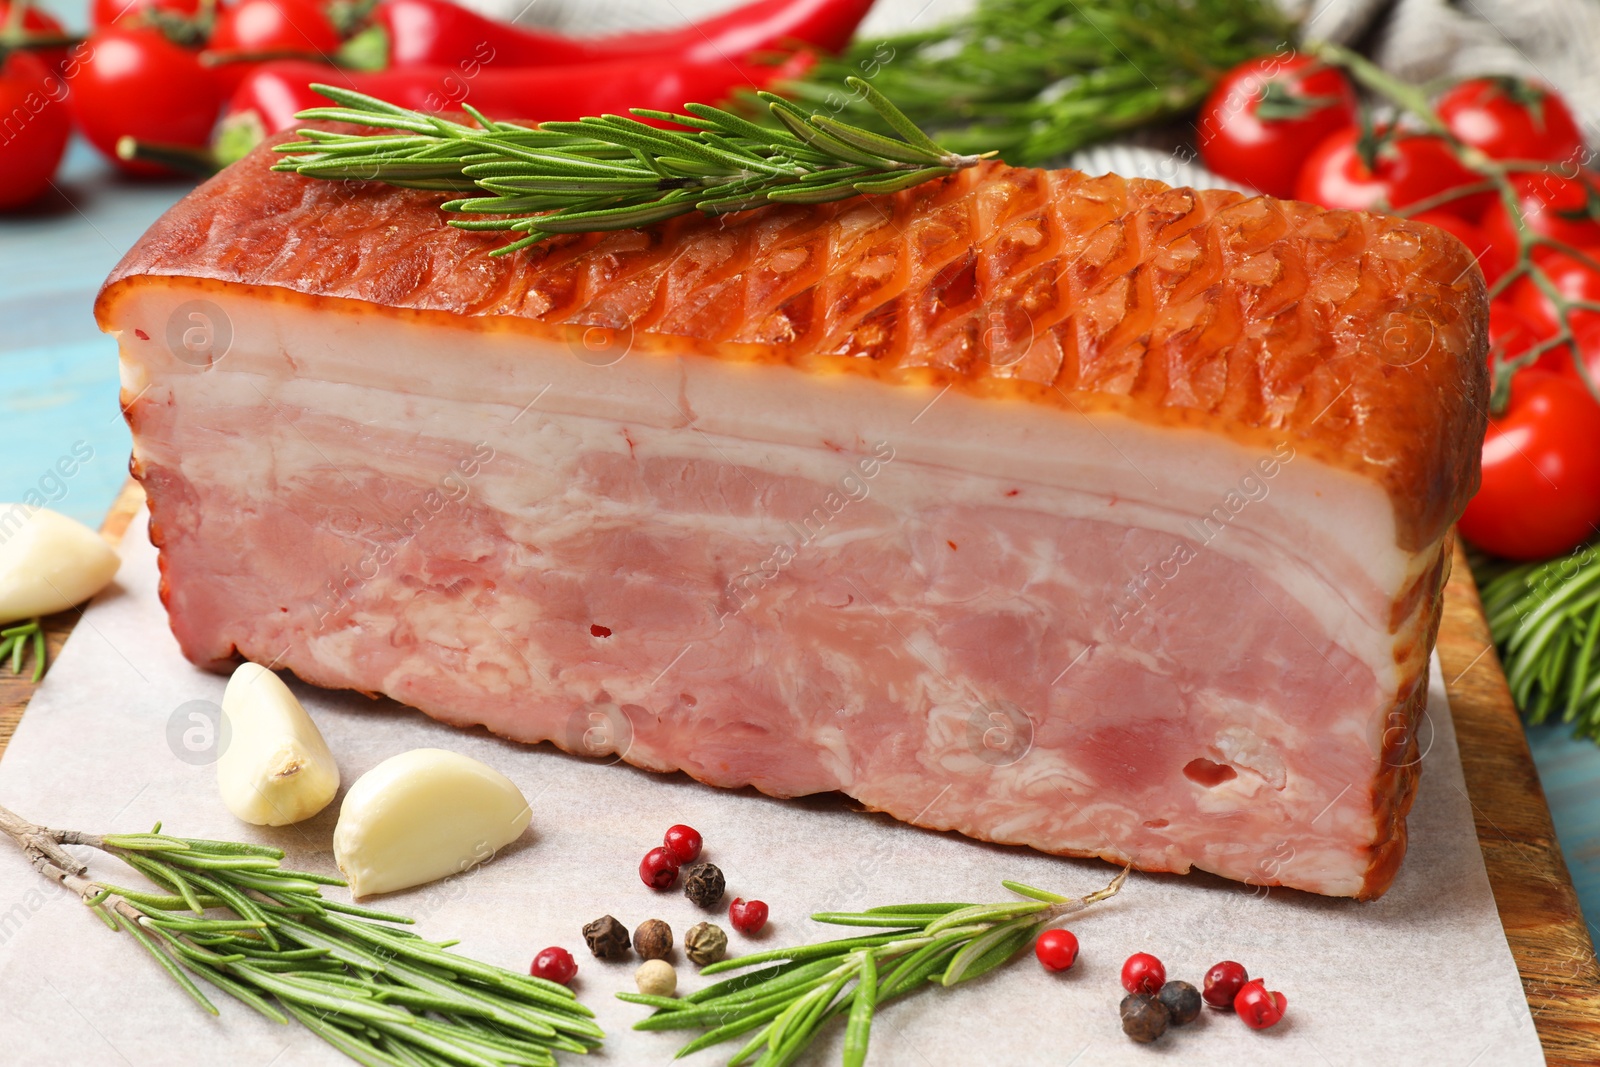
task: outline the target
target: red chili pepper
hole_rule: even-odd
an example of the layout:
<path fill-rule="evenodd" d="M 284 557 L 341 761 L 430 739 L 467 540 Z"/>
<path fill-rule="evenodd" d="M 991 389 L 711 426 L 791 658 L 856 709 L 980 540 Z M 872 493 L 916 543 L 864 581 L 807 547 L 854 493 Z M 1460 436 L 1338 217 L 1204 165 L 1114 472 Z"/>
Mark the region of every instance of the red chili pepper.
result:
<path fill-rule="evenodd" d="M 389 67 L 454 66 L 463 63 L 493 63 L 501 67 L 552 67 L 634 60 L 710 63 L 801 43 L 834 53 L 844 47 L 872 5 L 872 0 L 756 0 L 705 21 L 673 29 L 579 39 L 527 29 L 481 16 L 448 0 L 383 0 L 373 10 L 373 18 L 389 35 Z"/>
<path fill-rule="evenodd" d="M 254 112 L 266 136 L 297 125 L 296 112 L 332 104 L 308 87 L 313 81 L 348 88 L 406 108 L 432 112 L 456 112 L 466 102 L 491 118 L 512 121 L 568 121 L 591 115 L 623 113 L 631 107 L 676 111 L 689 102 L 717 103 L 739 88 L 759 89 L 776 81 L 797 78 L 815 61 L 811 53 L 798 53 L 779 66 L 742 65 L 726 62 L 687 65 L 677 61 L 627 61 L 590 66 L 580 79 L 563 69 L 479 69 L 466 71 L 437 67 L 371 72 L 343 71 L 320 64 L 290 61 L 266 63 L 243 82 L 231 100 L 225 120 L 237 121 L 244 112 Z"/>

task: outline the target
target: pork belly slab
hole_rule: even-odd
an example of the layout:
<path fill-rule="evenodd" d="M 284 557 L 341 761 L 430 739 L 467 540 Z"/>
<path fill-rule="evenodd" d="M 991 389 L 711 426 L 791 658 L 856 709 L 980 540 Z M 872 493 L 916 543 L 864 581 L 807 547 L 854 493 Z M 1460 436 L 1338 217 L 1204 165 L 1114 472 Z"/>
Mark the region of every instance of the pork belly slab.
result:
<path fill-rule="evenodd" d="M 134 472 L 148 492 L 171 626 L 188 658 L 215 667 L 241 657 L 289 669 L 311 683 L 384 694 L 451 723 L 786 797 L 836 790 L 908 822 L 1048 851 L 1368 899 L 1385 892 L 1401 860 L 1452 522 L 1475 487 L 1487 392 L 1483 280 L 1459 242 L 1418 223 L 1142 181 L 986 165 L 895 195 L 553 240 L 522 255 L 488 258 L 496 238 L 445 227 L 438 195 L 272 174 L 264 149 L 194 191 L 151 229 L 105 283 L 98 321 L 119 339 Z"/>

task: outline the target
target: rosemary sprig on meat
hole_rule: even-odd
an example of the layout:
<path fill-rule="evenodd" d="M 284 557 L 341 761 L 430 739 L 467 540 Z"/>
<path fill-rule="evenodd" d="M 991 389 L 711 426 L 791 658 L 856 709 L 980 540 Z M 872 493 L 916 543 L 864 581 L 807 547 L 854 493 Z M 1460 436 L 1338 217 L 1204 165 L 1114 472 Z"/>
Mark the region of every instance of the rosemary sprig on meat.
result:
<path fill-rule="evenodd" d="M 635 228 L 696 211 L 714 215 L 779 203 L 822 203 L 866 193 L 891 193 L 977 164 L 986 154 L 961 155 L 937 145 L 869 84 L 853 77 L 849 83 L 891 132 L 885 135 L 804 110 L 773 94 L 759 94 L 779 128 L 767 128 L 710 105 L 686 104 L 687 115 L 634 108 L 632 118 L 611 115 L 530 126 L 492 120 L 465 106 L 476 127 L 405 109 L 326 84 L 313 87 L 340 106 L 300 112 L 300 120 L 349 122 L 384 132 L 368 136 L 304 128 L 300 140 L 276 146 L 288 156 L 273 169 L 329 180 L 375 180 L 396 186 L 479 194 L 445 202 L 444 210 L 478 218 L 452 218 L 449 224 L 468 230 L 505 231 L 522 236 L 490 254 L 507 254 L 556 234 Z M 672 123 L 688 129 L 661 129 L 639 119 Z"/>
<path fill-rule="evenodd" d="M 619 992 L 618 998 L 659 1009 L 634 1027 L 639 1030 L 703 1030 L 679 1051 L 679 1058 L 755 1031 L 729 1060 L 730 1066 L 753 1061 L 756 1067 L 778 1067 L 794 1062 L 835 1017 L 846 1016 L 843 1064 L 857 1067 L 865 1061 L 874 1013 L 888 1000 L 935 985 L 947 987 L 979 977 L 1009 962 L 1057 919 L 1117 894 L 1129 874 L 1126 869 L 1102 889 L 1077 900 L 1011 881 L 1001 883 L 1024 899 L 992 904 L 947 903 L 891 905 L 853 913 L 818 913 L 811 919 L 826 924 L 879 929 L 878 933 L 756 953 L 706 966 L 702 975 L 748 970 L 680 999 Z"/>
<path fill-rule="evenodd" d="M 1222 73 L 1240 61 L 1281 48 L 1291 40 L 1292 28 L 1271 3 L 1252 0 L 981 0 L 974 10 L 946 24 L 879 39 L 859 39 L 839 57 L 824 57 L 803 80 L 780 84 L 779 90 L 799 103 L 875 129 L 881 127 L 868 100 L 838 90 L 845 75 L 865 75 L 916 123 L 959 152 L 992 149 L 1012 165 L 1037 165 L 1126 132 L 1186 115 L 1200 104 Z"/>
<path fill-rule="evenodd" d="M 74 892 L 110 929 L 129 934 L 198 1005 L 215 1016 L 219 1011 L 195 979 L 234 998 L 276 1023 L 292 1017 L 329 1044 L 368 1067 L 408 1067 L 415 1064 L 473 1064 L 482 1067 L 552 1067 L 559 1051 L 583 1053 L 599 1046 L 604 1034 L 566 986 L 514 973 L 446 951 L 454 942 L 431 942 L 396 926 L 413 920 L 321 897 L 321 886 L 345 884 L 334 877 L 281 869 L 282 851 L 261 845 L 173 837 L 159 832 L 104 836 L 35 826 L 0 806 L 0 829 L 23 850 L 36 870 Z M 89 878 L 87 868 L 62 846 L 89 846 L 117 858 L 161 888 L 157 893 Z"/>

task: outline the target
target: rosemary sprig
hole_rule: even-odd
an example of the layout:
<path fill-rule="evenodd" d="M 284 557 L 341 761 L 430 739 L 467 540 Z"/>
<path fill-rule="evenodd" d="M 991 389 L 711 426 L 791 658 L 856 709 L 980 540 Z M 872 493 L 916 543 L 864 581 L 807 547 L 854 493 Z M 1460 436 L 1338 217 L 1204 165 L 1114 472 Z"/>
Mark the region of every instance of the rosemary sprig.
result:
<path fill-rule="evenodd" d="M 355 92 L 321 84 L 313 88 L 340 106 L 307 110 L 297 118 L 352 123 L 385 132 L 370 136 L 302 128 L 301 139 L 276 146 L 288 156 L 273 169 L 329 180 L 374 180 L 405 187 L 479 194 L 446 202 L 444 210 L 481 218 L 451 218 L 450 224 L 464 229 L 506 231 L 524 236 L 490 254 L 507 254 L 556 234 L 634 228 L 696 211 L 714 215 L 777 203 L 822 203 L 866 193 L 891 193 L 974 165 L 989 154 L 961 155 L 940 147 L 866 82 L 852 78 L 848 83 L 889 131 L 886 135 L 804 111 L 777 95 L 759 94 L 778 128 L 765 128 L 714 106 L 687 103 L 687 115 L 633 108 L 634 119 L 611 115 L 530 127 L 490 119 L 464 104 L 476 127 L 404 109 Z M 673 123 L 686 129 L 663 129 L 638 119 Z"/>
<path fill-rule="evenodd" d="M 46 668 L 47 650 L 45 636 L 40 619 L 36 617 L 29 622 L 17 624 L 0 630 L 0 665 L 8 662 L 12 674 L 20 674 L 31 642 L 35 667 L 31 680 L 36 683 L 42 679 Z"/>
<path fill-rule="evenodd" d="M 1561 722 L 1573 724 L 1574 735 L 1600 742 L 1600 552 L 1595 544 L 1587 544 L 1562 557 L 1538 563 L 1507 564 L 1474 553 L 1471 559 L 1492 637 L 1500 653 L 1513 697 L 1531 724 L 1541 724 L 1557 713 Z"/>
<path fill-rule="evenodd" d="M 321 886 L 345 884 L 337 878 L 281 869 L 282 851 L 253 844 L 171 837 L 160 832 L 101 836 L 36 826 L 0 806 L 0 829 L 23 849 L 37 871 L 71 889 L 112 930 L 128 933 L 203 1010 L 220 1014 L 200 983 L 221 991 L 277 1023 L 292 1017 L 331 1045 L 368 1067 L 439 1067 L 446 1064 L 476 1067 L 554 1067 L 557 1051 L 582 1053 L 600 1046 L 604 1034 L 565 986 L 504 970 L 448 951 L 452 942 L 430 942 L 400 927 L 413 920 L 321 897 Z M 95 881 L 63 845 L 87 845 L 122 860 L 159 887 L 155 892 Z"/>
<path fill-rule="evenodd" d="M 680 999 L 628 993 L 617 993 L 619 999 L 659 1009 L 633 1027 L 638 1030 L 697 1030 L 703 1032 L 680 1049 L 679 1058 L 755 1031 L 728 1061 L 730 1067 L 754 1060 L 755 1067 L 778 1067 L 794 1062 L 835 1016 L 846 1015 L 843 1064 L 857 1067 L 865 1061 L 873 1016 L 889 1000 L 936 984 L 946 988 L 978 977 L 1007 963 L 1060 918 L 1117 894 L 1128 876 L 1126 869 L 1102 889 L 1077 900 L 1011 881 L 1001 884 L 1025 899 L 992 904 L 947 903 L 890 905 L 852 913 L 817 913 L 811 918 L 820 923 L 882 930 L 878 933 L 756 953 L 712 964 L 702 969 L 704 975 L 760 968 L 719 982 Z"/>
<path fill-rule="evenodd" d="M 1282 48 L 1291 38 L 1292 28 L 1271 3 L 1260 0 L 979 0 L 974 10 L 942 26 L 879 39 L 860 39 L 839 57 L 824 57 L 803 80 L 781 84 L 780 91 L 807 107 L 881 130 L 870 104 L 860 94 L 840 93 L 839 84 L 848 75 L 865 76 L 917 123 L 958 152 L 994 148 L 1011 165 L 1041 165 L 1092 143 L 1192 112 L 1225 70 L 1242 60 Z"/>

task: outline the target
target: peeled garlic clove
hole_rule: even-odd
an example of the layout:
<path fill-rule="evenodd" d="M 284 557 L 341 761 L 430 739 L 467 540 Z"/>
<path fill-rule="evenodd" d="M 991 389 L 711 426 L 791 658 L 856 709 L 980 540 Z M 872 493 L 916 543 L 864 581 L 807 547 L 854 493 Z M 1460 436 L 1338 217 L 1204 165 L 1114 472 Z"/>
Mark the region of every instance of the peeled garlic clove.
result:
<path fill-rule="evenodd" d="M 282 826 L 306 820 L 324 809 L 336 795 L 340 781 L 337 765 L 318 728 L 279 676 L 257 664 L 247 662 L 238 667 L 229 681 L 222 703 L 227 743 L 217 762 L 219 791 L 227 808 L 241 820 L 255 825 Z"/>
<path fill-rule="evenodd" d="M 477 760 L 441 749 L 417 749 L 389 758 L 361 776 L 349 790 L 343 802 L 333 841 L 335 859 L 355 898 L 416 886 L 466 870 L 493 857 L 497 850 L 519 837 L 531 822 L 531 808 L 517 787 L 508 778 Z"/>
<path fill-rule="evenodd" d="M 48 509 L 16 504 L 0 504 L 0 624 L 58 612 L 90 598 L 108 584 L 118 569 L 120 558 L 99 534 L 75 520 Z"/>

